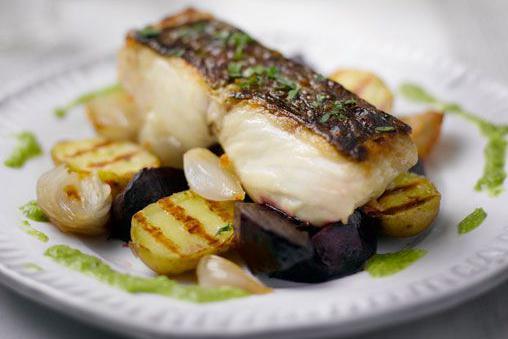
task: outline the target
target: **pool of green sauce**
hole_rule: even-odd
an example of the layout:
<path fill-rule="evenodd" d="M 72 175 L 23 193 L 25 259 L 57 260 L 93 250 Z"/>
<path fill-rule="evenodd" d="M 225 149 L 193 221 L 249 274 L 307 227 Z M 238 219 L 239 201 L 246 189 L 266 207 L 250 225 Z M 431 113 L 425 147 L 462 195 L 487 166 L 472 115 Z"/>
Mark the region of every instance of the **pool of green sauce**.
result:
<path fill-rule="evenodd" d="M 426 255 L 427 251 L 423 249 L 413 248 L 411 249 L 404 249 L 398 252 L 381 254 L 377 254 L 368 260 L 365 266 L 365 269 L 371 276 L 376 278 L 389 276 L 397 273 L 405 269 L 421 258 Z"/>
<path fill-rule="evenodd" d="M 42 149 L 35 135 L 32 132 L 24 131 L 15 135 L 16 139 L 16 145 L 11 153 L 4 162 L 5 166 L 13 168 L 19 168 L 23 167 L 25 163 L 29 160 L 42 154 Z"/>
<path fill-rule="evenodd" d="M 463 109 L 460 105 L 453 103 L 448 103 L 440 101 L 420 86 L 410 83 L 405 83 L 400 86 L 399 90 L 404 97 L 411 101 L 429 104 L 446 113 L 456 115 L 476 125 L 480 132 L 487 142 L 484 149 L 484 167 L 482 177 L 476 182 L 475 189 L 478 191 L 486 191 L 492 196 L 497 196 L 503 192 L 503 185 L 507 176 L 505 168 L 507 150 L 508 124 L 495 124 Z"/>
<path fill-rule="evenodd" d="M 463 234 L 468 233 L 475 229 L 483 223 L 487 216 L 487 214 L 483 208 L 477 208 L 471 213 L 462 220 L 457 226 L 459 234 Z"/>
<path fill-rule="evenodd" d="M 19 208 L 19 209 L 23 214 L 26 217 L 34 221 L 42 222 L 46 222 L 49 220 L 48 218 L 40 207 L 38 206 L 37 201 L 33 200 L 27 203 Z"/>
<path fill-rule="evenodd" d="M 205 288 L 195 285 L 183 285 L 164 276 L 160 276 L 152 278 L 139 277 L 123 273 L 116 271 L 97 257 L 89 255 L 66 245 L 56 245 L 50 247 L 45 251 L 45 255 L 64 266 L 91 276 L 102 282 L 130 293 L 147 293 L 156 294 L 196 303 L 202 303 L 220 301 L 247 296 L 250 294 L 241 289 L 225 287 L 217 288 Z"/>
<path fill-rule="evenodd" d="M 22 230 L 29 235 L 45 243 L 48 242 L 49 238 L 46 234 L 32 227 L 30 223 L 28 221 L 24 220 L 21 225 Z"/>

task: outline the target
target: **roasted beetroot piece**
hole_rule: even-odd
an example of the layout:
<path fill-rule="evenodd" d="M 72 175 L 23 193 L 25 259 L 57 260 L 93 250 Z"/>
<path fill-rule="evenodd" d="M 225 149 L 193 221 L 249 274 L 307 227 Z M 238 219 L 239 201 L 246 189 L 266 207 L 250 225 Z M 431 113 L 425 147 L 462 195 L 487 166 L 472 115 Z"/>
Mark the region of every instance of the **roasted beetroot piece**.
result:
<path fill-rule="evenodd" d="M 252 271 L 256 273 L 271 273 L 283 270 L 287 270 L 301 262 L 311 259 L 314 253 L 312 245 L 308 233 L 298 230 L 293 221 L 282 214 L 267 206 L 254 203 L 235 203 L 235 235 L 240 253 L 249 266 Z"/>
<path fill-rule="evenodd" d="M 145 168 L 136 174 L 121 193 L 116 196 L 113 203 L 111 225 L 112 230 L 111 237 L 126 241 L 130 241 L 130 236 L 131 220 L 133 215 L 150 204 L 175 193 L 188 189 L 188 187 L 183 170 L 167 167 L 159 168 Z"/>
<path fill-rule="evenodd" d="M 258 273 L 264 273 L 276 278 L 298 282 L 322 282 L 357 272 L 361 269 L 365 261 L 375 254 L 377 246 L 376 224 L 374 220 L 357 211 L 350 218 L 348 224 L 336 223 L 319 228 L 302 227 L 300 223 L 266 206 L 249 203 L 236 204 L 235 215 L 235 230 L 240 253 L 252 271 Z"/>

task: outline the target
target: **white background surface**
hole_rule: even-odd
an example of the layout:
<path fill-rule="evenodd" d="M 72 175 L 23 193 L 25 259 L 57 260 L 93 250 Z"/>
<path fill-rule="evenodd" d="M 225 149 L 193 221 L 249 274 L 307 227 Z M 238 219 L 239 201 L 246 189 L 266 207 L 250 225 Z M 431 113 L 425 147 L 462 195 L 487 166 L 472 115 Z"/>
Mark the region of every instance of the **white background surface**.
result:
<path fill-rule="evenodd" d="M 225 18 L 248 30 L 263 21 L 263 31 L 250 31 L 261 38 L 264 31 L 291 32 L 309 36 L 326 34 L 332 44 L 335 39 L 376 39 L 389 43 L 418 48 L 437 55 L 442 55 L 482 71 L 490 77 L 508 85 L 508 68 L 505 63 L 508 52 L 508 1 L 496 1 L 409 1 L 405 0 L 349 1 L 210 1 L 200 4 L 200 8 L 209 8 L 218 16 Z M 19 46 L 0 53 L 0 89 L 14 88 L 24 81 L 52 69 L 90 56 L 112 52 L 120 45 L 125 31 L 129 28 L 142 25 L 185 5 L 179 1 L 147 1 L 93 0 L 85 1 L 71 0 L 39 1 L 35 7 L 33 1 L 12 1 L 0 0 L 0 33 L 25 34 L 16 28 L 18 24 L 28 19 L 16 6 L 20 6 L 25 12 L 34 9 L 31 19 L 43 11 L 40 1 L 50 5 L 53 25 L 50 31 L 44 32 L 47 42 L 40 44 L 18 42 Z M 482 297 L 440 314 L 366 335 L 361 338 L 492 338 L 508 338 L 508 312 L 505 306 L 508 300 L 508 283 Z M 104 338 L 112 336 L 79 323 L 17 296 L 2 287 L 0 291 L 0 326 L 2 338 Z"/>

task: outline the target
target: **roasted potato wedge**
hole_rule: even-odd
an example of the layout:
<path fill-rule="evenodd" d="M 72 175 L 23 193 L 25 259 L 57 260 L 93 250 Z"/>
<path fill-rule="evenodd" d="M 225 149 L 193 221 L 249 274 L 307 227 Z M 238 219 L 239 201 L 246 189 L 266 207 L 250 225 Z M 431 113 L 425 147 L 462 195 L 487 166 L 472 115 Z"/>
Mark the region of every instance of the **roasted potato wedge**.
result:
<path fill-rule="evenodd" d="M 409 115 L 401 117 L 402 121 L 411 126 L 412 130 L 411 137 L 418 149 L 418 154 L 421 159 L 427 158 L 438 141 L 440 136 L 444 115 L 442 112 L 434 111 L 429 111 L 419 114 Z"/>
<path fill-rule="evenodd" d="M 97 172 L 101 180 L 111 185 L 113 192 L 117 192 L 124 187 L 137 172 L 144 168 L 159 167 L 159 161 L 156 157 L 140 146 L 130 142 L 116 142 L 101 138 L 96 138 L 74 141 L 63 141 L 56 144 L 52 149 L 51 154 L 55 165 L 66 164 L 71 171 L 82 173 L 88 173 Z"/>
<path fill-rule="evenodd" d="M 141 125 L 142 119 L 132 97 L 128 94 L 121 88 L 103 95 L 95 97 L 85 104 L 85 109 L 87 116 L 97 133 L 101 136 L 110 140 L 121 141 L 136 141 L 139 129 Z"/>
<path fill-rule="evenodd" d="M 366 213 L 380 220 L 381 228 L 383 234 L 388 236 L 399 237 L 408 237 L 416 235 L 422 232 L 432 224 L 439 211 L 441 195 L 430 181 L 424 177 L 419 176 L 411 173 L 405 173 L 396 178 L 395 180 L 379 198 L 371 201 L 363 208 Z"/>
<path fill-rule="evenodd" d="M 393 95 L 390 89 L 382 79 L 372 72 L 354 69 L 338 69 L 329 76 L 329 78 L 337 82 L 349 90 L 376 107 L 377 108 L 385 112 L 391 112 L 393 104 Z"/>
<path fill-rule="evenodd" d="M 215 202 L 207 200 L 191 191 L 187 190 L 162 199 L 155 203 L 149 205 L 134 215 L 132 219 L 131 236 L 132 240 L 131 245 L 132 249 L 146 265 L 159 274 L 178 274 L 196 267 L 200 258 L 208 254 L 216 254 L 229 249 L 233 240 L 233 228 L 234 202 Z"/>

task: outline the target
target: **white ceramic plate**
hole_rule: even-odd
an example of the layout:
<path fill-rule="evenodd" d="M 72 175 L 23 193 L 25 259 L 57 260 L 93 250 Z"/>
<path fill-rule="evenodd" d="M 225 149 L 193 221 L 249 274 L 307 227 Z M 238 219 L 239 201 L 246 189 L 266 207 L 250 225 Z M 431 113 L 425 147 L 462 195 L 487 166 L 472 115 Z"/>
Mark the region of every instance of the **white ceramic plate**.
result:
<path fill-rule="evenodd" d="M 4 97 L 0 102 L 0 154 L 5 157 L 13 146 L 12 134 L 25 129 L 35 131 L 46 152 L 46 156 L 30 161 L 21 171 L 0 167 L 0 186 L 3 192 L 0 205 L 0 276 L 2 281 L 23 294 L 80 319 L 133 336 L 160 337 L 171 335 L 212 336 L 271 334 L 294 338 L 313 335 L 339 335 L 365 330 L 417 316 L 458 302 L 481 292 L 499 282 L 508 272 L 508 250 L 507 193 L 494 199 L 473 190 L 474 183 L 481 174 L 483 163 L 482 149 L 484 142 L 479 136 L 475 127 L 455 117 L 447 117 L 440 145 L 427 164 L 428 175 L 434 180 L 443 196 L 441 212 L 432 231 L 422 237 L 403 241 L 381 241 L 380 251 L 399 249 L 409 243 L 428 250 L 428 255 L 406 270 L 390 277 L 375 279 L 364 272 L 322 284 L 290 286 L 274 282 L 282 287 L 272 294 L 216 303 L 198 305 L 152 295 L 131 295 L 107 286 L 89 277 L 62 267 L 43 256 L 44 249 L 51 245 L 65 243 L 104 259 L 116 269 L 134 274 L 149 275 L 149 271 L 119 242 L 102 239 L 90 240 L 64 235 L 45 223 L 32 223 L 35 227 L 49 235 L 49 243 L 43 243 L 21 231 L 19 225 L 23 219 L 17 208 L 35 197 L 35 182 L 41 173 L 53 166 L 48 153 L 53 144 L 61 139 L 86 137 L 94 135 L 81 110 L 77 109 L 65 120 L 57 120 L 52 113 L 53 108 L 84 92 L 114 81 L 114 57 L 107 57 L 32 83 L 20 91 Z M 422 84 L 441 97 L 459 102 L 469 109 L 493 120 L 506 119 L 503 115 L 508 109 L 508 90 L 450 62 L 428 57 L 423 54 L 380 45 L 325 45 L 308 39 L 273 36 L 266 38 L 274 45 L 290 53 L 302 52 L 312 64 L 325 73 L 339 66 L 352 66 L 376 70 L 394 89 L 401 80 L 411 80 Z M 456 224 L 476 207 L 485 207 L 489 217 L 480 228 L 466 235 L 458 236 Z M 394 112 L 415 112 L 424 108 L 407 105 L 398 98 Z M 29 269 L 26 263 L 35 263 L 44 269 L 38 272 Z"/>

